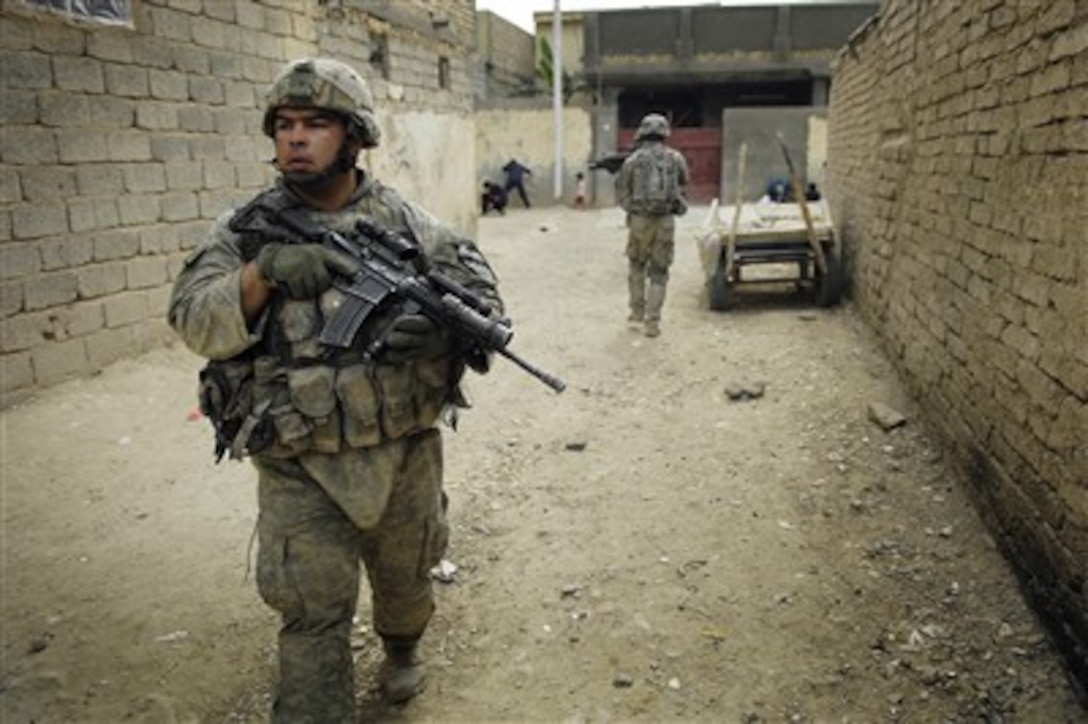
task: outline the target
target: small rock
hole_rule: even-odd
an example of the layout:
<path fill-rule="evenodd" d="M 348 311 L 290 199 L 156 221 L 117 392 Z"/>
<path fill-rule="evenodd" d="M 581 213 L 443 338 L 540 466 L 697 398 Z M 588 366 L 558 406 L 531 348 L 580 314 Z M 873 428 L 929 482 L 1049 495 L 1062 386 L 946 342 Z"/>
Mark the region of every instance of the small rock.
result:
<path fill-rule="evenodd" d="M 443 583 L 450 583 L 454 582 L 458 569 L 457 565 L 443 558 L 438 565 L 433 567 L 430 571 L 431 578 Z"/>
<path fill-rule="evenodd" d="M 565 450 L 581 452 L 585 450 L 588 444 L 585 439 L 573 439 L 568 441 L 565 445 Z"/>
<path fill-rule="evenodd" d="M 617 674 L 613 679 L 612 684 L 614 688 L 629 688 L 633 685 L 634 681 L 632 677 L 626 674 Z"/>
<path fill-rule="evenodd" d="M 877 402 L 869 404 L 869 417 L 881 427 L 886 432 L 906 424 L 906 419 L 901 413 L 887 405 Z"/>

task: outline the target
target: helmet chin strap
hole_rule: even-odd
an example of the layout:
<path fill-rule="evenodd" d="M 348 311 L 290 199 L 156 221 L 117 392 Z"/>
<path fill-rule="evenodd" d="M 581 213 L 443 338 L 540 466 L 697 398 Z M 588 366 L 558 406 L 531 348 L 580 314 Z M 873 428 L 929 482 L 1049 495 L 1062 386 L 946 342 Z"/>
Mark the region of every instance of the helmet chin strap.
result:
<path fill-rule="evenodd" d="M 349 147 L 347 139 L 341 144 L 336 157 L 330 165 L 322 171 L 314 173 L 293 171 L 286 171 L 279 167 L 274 159 L 273 163 L 281 173 L 286 181 L 308 195 L 317 195 L 333 187 L 340 178 L 345 174 L 355 170 L 355 156 Z"/>

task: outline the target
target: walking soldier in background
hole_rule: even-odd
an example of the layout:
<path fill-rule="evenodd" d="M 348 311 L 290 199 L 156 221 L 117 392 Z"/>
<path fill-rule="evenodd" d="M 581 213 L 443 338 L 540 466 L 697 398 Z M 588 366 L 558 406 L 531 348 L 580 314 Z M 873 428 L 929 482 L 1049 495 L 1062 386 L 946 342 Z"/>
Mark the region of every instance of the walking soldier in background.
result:
<path fill-rule="evenodd" d="M 674 257 L 675 216 L 683 215 L 687 210 L 685 191 L 689 176 L 687 163 L 679 152 L 664 145 L 670 131 L 668 119 L 653 112 L 642 119 L 634 137 L 639 147 L 623 162 L 617 181 L 618 202 L 627 213 L 628 240 L 626 252 L 629 262 L 628 278 L 630 315 L 628 320 L 634 324 L 644 324 L 644 332 L 649 338 L 660 335 L 660 316 L 665 297 L 669 269 Z"/>
<path fill-rule="evenodd" d="M 359 150 L 377 146 L 380 136 L 367 83 L 350 67 L 329 59 L 305 59 L 287 64 L 267 95 L 263 131 L 273 139 L 280 179 L 246 206 L 218 219 L 205 243 L 189 257 L 174 286 L 168 319 L 191 350 L 211 360 L 201 374 L 201 407 L 216 426 L 220 454 L 248 455 L 258 471 L 258 588 L 264 601 L 283 616 L 279 640 L 280 677 L 272 714 L 273 722 L 354 722 L 355 712 L 353 662 L 349 639 L 364 564 L 371 591 L 373 627 L 384 643 L 380 688 L 390 702 L 402 703 L 422 690 L 424 675 L 418 645 L 434 610 L 429 570 L 440 562 L 448 541 L 439 417 L 464 403 L 458 385 L 466 366 L 485 373 L 490 359 L 486 350 L 464 344 L 410 303 L 396 302 L 367 310 L 345 344 L 329 346 L 321 334 L 329 318 L 352 301 L 341 281 L 360 271 L 360 259 L 309 238 L 301 239 L 282 221 L 291 215 L 346 237 L 363 222 L 375 223 L 407 240 L 404 256 L 451 279 L 501 313 L 496 278 L 475 245 L 355 166 Z"/>

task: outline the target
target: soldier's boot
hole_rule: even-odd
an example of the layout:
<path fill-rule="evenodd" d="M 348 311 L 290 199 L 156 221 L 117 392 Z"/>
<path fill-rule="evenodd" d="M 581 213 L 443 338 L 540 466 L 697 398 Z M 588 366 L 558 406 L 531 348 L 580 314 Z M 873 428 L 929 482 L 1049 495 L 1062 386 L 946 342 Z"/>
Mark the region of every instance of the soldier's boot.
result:
<path fill-rule="evenodd" d="M 633 325 L 641 324 L 644 320 L 646 304 L 646 276 L 644 266 L 630 262 L 628 275 L 629 301 L 630 313 L 628 317 L 628 322 Z"/>
<path fill-rule="evenodd" d="M 425 669 L 419 654 L 418 637 L 383 637 L 385 656 L 379 675 L 379 681 L 384 698 L 391 704 L 400 704 L 406 702 L 421 692 L 425 686 Z"/>
<path fill-rule="evenodd" d="M 660 324 L 661 311 L 665 297 L 666 287 L 664 283 L 651 281 L 646 296 L 646 304 L 644 334 L 648 337 L 656 337 L 660 335 Z"/>

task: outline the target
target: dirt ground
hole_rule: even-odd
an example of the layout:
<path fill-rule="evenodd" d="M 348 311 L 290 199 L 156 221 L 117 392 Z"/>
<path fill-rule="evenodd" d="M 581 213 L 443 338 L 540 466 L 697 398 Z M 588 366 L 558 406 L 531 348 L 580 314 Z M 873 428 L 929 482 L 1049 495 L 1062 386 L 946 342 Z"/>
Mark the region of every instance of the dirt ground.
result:
<path fill-rule="evenodd" d="M 467 381 L 474 406 L 446 436 L 452 523 L 452 581 L 438 584 L 438 611 L 423 644 L 430 664 L 428 690 L 402 709 L 383 706 L 370 682 L 378 661 L 366 603 L 358 611 L 357 680 L 365 720 L 456 722 L 1079 722 L 1086 721 L 1048 641 L 949 468 L 887 364 L 849 306 L 826 311 L 791 293 L 749 295 L 734 312 L 707 311 L 694 235 L 706 209 L 696 209 L 682 222 L 661 337 L 648 339 L 626 327 L 624 233 L 618 211 L 515 210 L 481 220 L 481 244 L 497 271 L 517 331 L 512 348 L 568 382 L 560 396 L 500 358 L 491 374 Z M 256 478 L 248 463 L 213 464 L 208 423 L 192 416 L 198 359 L 179 347 L 116 365 L 92 379 L 70 382 L 3 413 L 2 662 L 0 669 L 0 721 L 9 724 L 60 722 L 247 722 L 265 720 L 275 675 L 276 618 L 258 599 L 250 565 Z M 887 432 L 868 417 L 874 402 L 902 412 L 907 424 Z M 730 387 L 748 388 L 754 395 L 731 400 Z"/>

